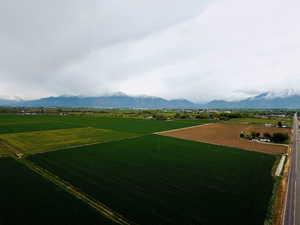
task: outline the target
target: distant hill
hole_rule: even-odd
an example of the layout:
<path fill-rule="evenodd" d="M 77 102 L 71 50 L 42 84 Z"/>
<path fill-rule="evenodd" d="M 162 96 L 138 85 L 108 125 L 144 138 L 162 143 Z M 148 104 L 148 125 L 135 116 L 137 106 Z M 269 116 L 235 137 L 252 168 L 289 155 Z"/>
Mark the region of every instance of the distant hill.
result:
<path fill-rule="evenodd" d="M 13 100 L 4 99 L 0 99 L 0 106 L 11 106 L 17 104 L 17 101 Z"/>
<path fill-rule="evenodd" d="M 237 108 L 235 109 L 242 108 L 240 109 L 247 108 L 251 109 L 260 108 L 264 109 L 287 108 L 300 108 L 300 95 L 296 94 L 297 93 L 285 91 L 280 93 L 268 92 L 263 93 L 251 98 L 243 99 L 245 100 L 235 101 L 231 101 L 215 100 L 203 105 L 203 107 L 208 108 L 221 108 L 219 109 L 226 108 Z"/>
<path fill-rule="evenodd" d="M 184 99 L 167 100 L 163 98 L 150 96 L 129 96 L 122 93 L 106 96 L 87 97 L 77 96 L 66 96 L 50 97 L 27 101 L 23 100 L 12 100 L 0 99 L 0 106 L 14 106 L 37 107 L 65 107 L 76 108 L 80 107 L 85 108 L 133 108 L 156 109 L 194 109 L 198 108 L 219 109 L 255 109 L 259 108 L 263 109 L 288 108 L 300 108 L 300 95 L 289 91 L 276 93 L 272 92 L 266 92 L 253 97 L 237 101 L 214 100 L 205 104 L 197 104 Z"/>
<path fill-rule="evenodd" d="M 35 100 L 27 101 L 15 101 L 14 103 L 8 102 L 8 104 L 2 104 L 12 106 L 38 107 L 69 107 L 73 108 L 75 107 L 98 108 L 134 108 L 157 109 L 163 109 L 161 108 L 171 109 L 196 108 L 200 106 L 187 100 L 183 99 L 168 100 L 161 98 L 157 97 L 145 96 L 130 96 L 122 94 L 106 96 L 91 97 L 71 96 L 48 97 Z"/>

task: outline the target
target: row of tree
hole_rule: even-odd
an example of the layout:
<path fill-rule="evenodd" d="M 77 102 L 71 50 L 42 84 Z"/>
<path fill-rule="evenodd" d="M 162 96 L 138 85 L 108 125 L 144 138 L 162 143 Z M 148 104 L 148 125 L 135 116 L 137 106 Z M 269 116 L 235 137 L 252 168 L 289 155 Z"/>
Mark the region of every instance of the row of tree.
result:
<path fill-rule="evenodd" d="M 242 133 L 240 135 L 241 138 L 254 139 L 262 138 L 270 140 L 271 142 L 278 143 L 287 143 L 289 139 L 289 137 L 288 133 L 274 132 L 276 133 L 271 134 L 267 132 L 266 132 L 262 134 L 259 132 L 252 131 L 249 135 Z"/>

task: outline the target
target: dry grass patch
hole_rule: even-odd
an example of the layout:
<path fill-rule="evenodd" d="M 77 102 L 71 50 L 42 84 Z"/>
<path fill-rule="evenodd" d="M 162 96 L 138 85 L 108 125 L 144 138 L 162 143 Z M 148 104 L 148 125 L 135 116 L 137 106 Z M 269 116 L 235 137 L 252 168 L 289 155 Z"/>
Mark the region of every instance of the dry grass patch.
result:
<path fill-rule="evenodd" d="M 90 127 L 85 128 L 80 128 L 64 129 L 45 131 L 40 131 L 28 132 L 9 134 L 4 134 L 0 135 L 0 139 L 24 153 L 30 154 L 65 148 L 87 144 L 117 140 L 132 137 L 137 135 L 129 133 L 102 129 L 98 129 Z"/>

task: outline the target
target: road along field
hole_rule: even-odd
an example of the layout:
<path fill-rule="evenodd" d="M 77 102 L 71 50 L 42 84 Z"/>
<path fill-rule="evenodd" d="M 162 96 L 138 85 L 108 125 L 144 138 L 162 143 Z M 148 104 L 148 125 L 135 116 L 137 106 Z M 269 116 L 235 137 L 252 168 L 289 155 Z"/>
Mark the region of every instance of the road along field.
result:
<path fill-rule="evenodd" d="M 1 182 L 0 189 L 0 225 L 6 225 L 27 224 L 34 225 L 54 225 L 52 224 L 63 225 L 67 224 L 74 225 L 92 224 L 91 225 L 101 224 L 113 225 L 114 223 L 98 214 L 95 210 L 91 208 L 83 202 L 58 187 L 40 176 L 27 168 L 22 164 L 11 158 L 0 158 L 0 178 Z"/>
<path fill-rule="evenodd" d="M 90 127 L 88 128 L 59 129 L 57 130 L 41 131 L 27 132 L 7 134 L 0 134 L 0 139 L 6 143 L 14 147 L 22 152 L 27 154 L 31 154 L 71 147 L 76 146 L 94 143 L 106 142 L 116 140 L 137 136 L 137 134 L 133 134 L 124 132 L 115 131 L 103 129 L 98 129 Z"/>
<path fill-rule="evenodd" d="M 289 129 L 281 128 L 272 128 L 264 127 L 249 125 L 241 125 L 218 123 L 214 123 L 203 126 L 198 126 L 185 129 L 181 129 L 172 131 L 172 130 L 164 132 L 158 132 L 160 135 L 172 137 L 189 140 L 207 143 L 218 145 L 238 148 L 248 150 L 262 152 L 272 154 L 278 154 L 287 152 L 287 147 L 283 145 L 266 144 L 262 143 L 255 142 L 240 138 L 241 131 L 249 132 L 253 131 L 262 133 L 267 132 L 271 133 L 278 132 L 285 132 L 289 133 L 291 131 Z"/>
<path fill-rule="evenodd" d="M 139 224 L 150 225 L 181 225 L 185 224 L 236 225 L 263 225 L 274 182 L 270 173 L 277 157 L 271 155 L 196 142 L 189 141 L 157 135 L 147 135 L 141 137 L 65 150 L 32 155 L 27 158 L 35 164 L 53 173 L 114 210 L 126 218 Z"/>

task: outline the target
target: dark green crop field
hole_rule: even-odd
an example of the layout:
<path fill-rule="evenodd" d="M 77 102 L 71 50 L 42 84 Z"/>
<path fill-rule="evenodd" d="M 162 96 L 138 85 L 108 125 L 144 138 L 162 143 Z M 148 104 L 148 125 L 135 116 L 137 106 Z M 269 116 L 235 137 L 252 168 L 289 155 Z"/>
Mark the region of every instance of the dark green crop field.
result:
<path fill-rule="evenodd" d="M 161 131 L 186 127 L 212 122 L 212 120 L 186 121 L 170 121 L 152 120 L 140 119 L 118 118 L 113 118 L 90 116 L 76 116 L 72 115 L 68 116 L 52 115 L 28 115 L 6 114 L 0 114 L 0 133 L 10 133 L 25 132 L 45 130 L 66 129 L 70 128 L 89 127 L 93 127 L 103 129 L 107 129 L 127 132 L 132 133 L 146 134 Z"/>
<path fill-rule="evenodd" d="M 53 116 L 51 115 L 28 115 L 8 114 L 0 114 L 0 134 L 8 133 L 29 132 L 34 131 L 49 130 L 62 129 L 77 128 L 84 127 L 83 125 L 77 124 L 68 123 L 62 120 L 61 119 L 58 115 Z"/>
<path fill-rule="evenodd" d="M 74 124 L 78 124 L 88 126 L 92 126 L 98 128 L 108 129 L 128 132 L 133 133 L 147 134 L 156 132 L 161 131 L 186 127 L 203 124 L 206 123 L 213 122 L 212 120 L 186 121 L 173 121 L 151 120 L 141 119 L 119 118 L 112 118 L 80 116 L 74 116 L 63 119 L 64 121 L 69 122 Z"/>
<path fill-rule="evenodd" d="M 3 133 L 11 133 L 28 132 L 46 130 L 66 129 L 73 128 L 77 128 L 84 127 L 81 125 L 74 124 L 70 124 L 59 122 L 53 121 L 55 122 L 36 122 L 35 123 L 34 118 L 32 122 L 26 122 L 6 123 L 1 123 L 0 121 L 0 134 Z"/>
<path fill-rule="evenodd" d="M 14 225 L 18 224 L 29 225 L 80 225 L 87 224 L 91 225 L 108 224 L 114 224 L 105 218 L 101 217 L 98 213 L 80 200 L 77 199 L 71 195 L 33 172 L 20 163 L 10 158 L 0 158 L 0 178 L 1 182 L 0 189 L 0 225 Z"/>
<path fill-rule="evenodd" d="M 275 160 L 275 156 L 224 147 L 154 135 L 148 135 L 138 138 L 95 145 L 29 156 L 28 159 L 54 173 L 93 197 L 104 203 L 127 218 L 140 224 L 149 225 L 241 225 L 263 225 L 273 186 L 273 179 L 271 175 L 271 170 Z"/>

